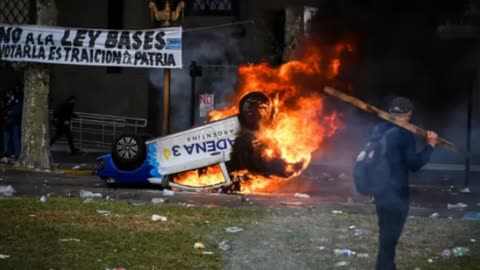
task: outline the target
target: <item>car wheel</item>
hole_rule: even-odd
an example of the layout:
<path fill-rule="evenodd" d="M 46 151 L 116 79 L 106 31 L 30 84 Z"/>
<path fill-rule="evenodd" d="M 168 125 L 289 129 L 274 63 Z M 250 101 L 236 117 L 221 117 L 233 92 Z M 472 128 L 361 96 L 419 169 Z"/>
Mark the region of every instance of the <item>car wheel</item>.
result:
<path fill-rule="evenodd" d="M 252 130 L 258 130 L 261 125 L 270 124 L 273 119 L 274 115 L 274 107 L 272 102 L 268 96 L 261 92 L 250 92 L 244 96 L 241 100 L 239 104 L 239 120 L 242 127 Z"/>
<path fill-rule="evenodd" d="M 133 135 L 121 135 L 115 142 L 112 149 L 112 158 L 116 166 L 121 170 L 133 170 L 139 167 L 144 163 L 146 156 L 146 147 L 145 143 L 143 139 L 137 136 Z"/>

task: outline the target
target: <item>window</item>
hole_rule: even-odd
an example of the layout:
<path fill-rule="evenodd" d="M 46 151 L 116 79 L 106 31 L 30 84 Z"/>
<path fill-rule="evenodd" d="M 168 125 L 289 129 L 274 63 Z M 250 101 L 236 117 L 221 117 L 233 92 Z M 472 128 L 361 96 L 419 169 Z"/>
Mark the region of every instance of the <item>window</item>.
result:
<path fill-rule="evenodd" d="M 193 0 L 186 2 L 187 6 L 187 15 L 198 16 L 236 16 L 238 12 L 238 0 Z"/>

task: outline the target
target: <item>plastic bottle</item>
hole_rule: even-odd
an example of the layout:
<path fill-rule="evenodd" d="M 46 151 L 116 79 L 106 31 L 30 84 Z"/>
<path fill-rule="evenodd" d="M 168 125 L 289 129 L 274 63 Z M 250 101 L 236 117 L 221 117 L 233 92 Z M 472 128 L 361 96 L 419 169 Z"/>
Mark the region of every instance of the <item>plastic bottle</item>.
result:
<path fill-rule="evenodd" d="M 440 255 L 443 257 L 450 257 L 452 254 L 452 250 L 448 249 L 445 249 Z"/>
<path fill-rule="evenodd" d="M 39 200 L 40 203 L 46 203 L 47 201 L 47 196 L 44 195 L 43 194 Z"/>
<path fill-rule="evenodd" d="M 348 249 L 336 249 L 335 248 L 334 253 L 336 256 L 342 256 L 340 255 L 347 256 L 351 256 L 355 255 L 355 252 L 351 251 L 353 250 Z"/>
<path fill-rule="evenodd" d="M 463 256 L 465 256 L 469 251 L 469 249 L 465 247 L 456 247 L 452 249 L 452 251 L 453 255 L 458 257 Z"/>
<path fill-rule="evenodd" d="M 84 199 L 89 198 L 102 198 L 102 194 L 100 193 L 93 193 L 89 191 L 81 190 L 80 193 L 80 197 Z"/>
<path fill-rule="evenodd" d="M 0 186 L 0 196 L 11 197 L 16 192 L 14 188 L 10 185 L 8 186 Z"/>

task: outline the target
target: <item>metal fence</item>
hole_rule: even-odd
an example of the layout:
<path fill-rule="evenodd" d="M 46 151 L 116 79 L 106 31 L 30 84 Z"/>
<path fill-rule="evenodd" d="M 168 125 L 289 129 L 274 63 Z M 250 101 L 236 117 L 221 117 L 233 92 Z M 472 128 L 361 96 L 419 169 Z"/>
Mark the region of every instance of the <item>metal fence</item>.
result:
<path fill-rule="evenodd" d="M 147 125 L 147 120 L 142 118 L 138 118 L 118 116 L 76 112 L 77 118 L 73 118 L 71 124 L 71 128 L 74 139 L 75 147 L 92 151 L 109 151 L 115 139 L 122 134 L 143 135 L 147 135 L 146 129 Z M 66 139 L 62 137 L 56 147 L 67 147 Z M 51 134 L 53 135 L 55 131 L 55 125 L 51 125 Z"/>

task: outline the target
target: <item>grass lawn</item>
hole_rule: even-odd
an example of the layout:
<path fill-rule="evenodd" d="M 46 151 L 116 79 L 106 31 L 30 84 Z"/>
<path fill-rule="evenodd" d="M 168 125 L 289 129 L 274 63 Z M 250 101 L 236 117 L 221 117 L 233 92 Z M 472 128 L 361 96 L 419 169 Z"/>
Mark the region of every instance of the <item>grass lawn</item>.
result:
<path fill-rule="evenodd" d="M 102 269 L 120 267 L 132 269 L 220 269 L 223 264 L 221 252 L 217 247 L 226 234 L 224 228 L 230 226 L 247 226 L 254 220 L 262 219 L 259 211 L 235 210 L 224 208 L 190 208 L 174 205 L 155 205 L 135 206 L 129 205 L 125 202 L 99 202 L 85 203 L 77 199 L 64 199 L 50 198 L 46 204 L 38 204 L 38 198 L 16 198 L 0 200 L 0 254 L 11 255 L 8 259 L 0 260 L 0 269 Z M 151 222 L 152 213 L 168 217 L 166 222 Z M 203 242 L 207 248 L 202 250 L 194 249 L 194 242 Z M 107 210 L 112 212 L 109 216 L 101 216 L 96 210 Z M 77 238 L 81 241 L 61 242 L 60 239 Z M 214 255 L 203 255 L 202 251 L 213 251 Z"/>
<path fill-rule="evenodd" d="M 263 210 L 219 208 L 189 208 L 170 204 L 133 206 L 123 202 L 97 202 L 85 203 L 77 199 L 50 198 L 46 204 L 38 204 L 38 198 L 18 197 L 0 200 L 0 254 L 11 255 L 6 259 L 0 259 L 0 269 L 101 269 L 119 267 L 130 269 L 330 269 L 372 269 L 374 265 L 377 240 L 376 216 L 344 214 L 338 215 L 322 214 L 309 210 Z M 398 249 L 398 269 L 480 269 L 480 222 L 442 219 L 415 218 L 409 219 Z M 468 246 L 472 253 L 467 257 L 443 259 L 434 258 L 435 253 L 456 246 Z M 367 258 L 333 256 L 333 248 L 346 248 L 371 255 Z M 218 243 L 224 239 L 232 240 L 233 250 L 227 253 L 218 249 Z M 243 232 L 232 234 L 225 233 L 225 227 L 236 226 L 247 228 Z M 166 222 L 151 222 L 152 213 L 168 217 Z M 348 228 L 352 224 L 362 229 L 362 234 L 356 235 Z M 336 268 L 334 264 L 340 261 L 347 261 L 349 266 Z M 194 242 L 204 242 L 205 249 L 194 249 Z M 107 210 L 112 213 L 107 216 L 99 215 L 96 210 Z M 71 238 L 81 240 L 63 242 L 59 240 Z M 212 251 L 213 255 L 204 255 L 202 251 Z M 433 257 L 433 263 L 426 262 Z M 473 237 L 478 242 L 470 242 Z"/>

